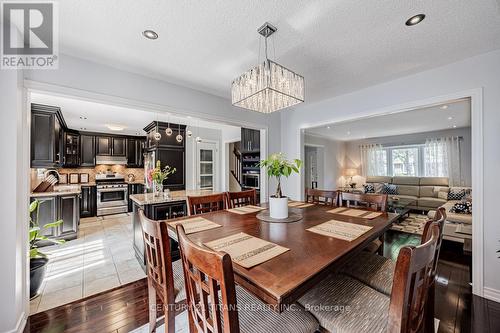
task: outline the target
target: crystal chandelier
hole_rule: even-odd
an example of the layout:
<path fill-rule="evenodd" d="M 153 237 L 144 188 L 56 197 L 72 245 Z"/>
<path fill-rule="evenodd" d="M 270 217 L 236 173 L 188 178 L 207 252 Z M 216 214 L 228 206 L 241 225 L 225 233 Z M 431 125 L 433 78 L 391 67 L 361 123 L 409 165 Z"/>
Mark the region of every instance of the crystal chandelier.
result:
<path fill-rule="evenodd" d="M 267 39 L 278 29 L 267 22 L 258 29 L 259 34 L 265 37 L 265 61 L 253 68 L 245 72 L 233 81 L 231 90 L 232 96 L 232 105 L 264 113 L 270 113 L 299 103 L 304 102 L 304 80 L 303 76 L 299 75 L 275 62 L 268 59 L 267 52 Z"/>

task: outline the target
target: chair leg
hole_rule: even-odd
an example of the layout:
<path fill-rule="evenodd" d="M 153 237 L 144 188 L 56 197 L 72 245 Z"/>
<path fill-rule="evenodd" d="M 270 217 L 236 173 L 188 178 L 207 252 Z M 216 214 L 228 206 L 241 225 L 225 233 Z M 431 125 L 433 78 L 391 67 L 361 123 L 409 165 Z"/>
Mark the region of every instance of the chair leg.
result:
<path fill-rule="evenodd" d="M 149 278 L 148 281 L 148 292 L 149 314 L 149 332 L 152 333 L 156 332 L 157 316 L 157 297 L 156 292 Z"/>
<path fill-rule="evenodd" d="M 425 307 L 424 332 L 427 333 L 434 333 L 435 331 L 434 325 L 435 309 L 435 280 L 431 285 L 428 291 L 428 296 L 427 301 Z"/>
<path fill-rule="evenodd" d="M 175 333 L 175 326 L 176 308 L 176 304 L 164 304 L 165 322 L 165 329 L 167 333 Z"/>

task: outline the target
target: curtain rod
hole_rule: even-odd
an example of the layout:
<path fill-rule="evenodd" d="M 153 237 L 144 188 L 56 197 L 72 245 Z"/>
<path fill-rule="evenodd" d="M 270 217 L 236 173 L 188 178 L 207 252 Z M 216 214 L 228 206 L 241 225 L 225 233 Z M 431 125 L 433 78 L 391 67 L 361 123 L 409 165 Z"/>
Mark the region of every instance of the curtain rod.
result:
<path fill-rule="evenodd" d="M 425 141 L 421 142 L 421 141 L 419 142 L 413 142 L 407 143 L 409 142 L 403 143 L 405 142 L 395 143 L 369 143 L 359 144 L 359 146 L 372 145 L 379 145 L 391 147 L 394 146 L 407 146 L 416 145 L 425 144 Z M 459 140 L 463 140 L 464 138 L 463 136 L 459 136 L 457 137 Z M 436 139 L 441 139 L 439 138 L 433 138 Z"/>

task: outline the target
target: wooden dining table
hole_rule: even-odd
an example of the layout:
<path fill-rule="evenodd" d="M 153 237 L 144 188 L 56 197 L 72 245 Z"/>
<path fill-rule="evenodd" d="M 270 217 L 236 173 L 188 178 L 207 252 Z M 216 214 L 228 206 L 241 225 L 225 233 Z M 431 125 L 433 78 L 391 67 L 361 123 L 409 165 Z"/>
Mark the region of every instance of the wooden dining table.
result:
<path fill-rule="evenodd" d="M 197 215 L 223 226 L 221 227 L 190 234 L 189 239 L 201 246 L 205 243 L 241 232 L 286 247 L 290 250 L 261 264 L 247 269 L 233 262 L 233 268 L 235 275 L 235 282 L 256 296 L 275 310 L 279 312 L 283 311 L 287 305 L 292 304 L 329 274 L 337 269 L 348 260 L 356 260 L 356 254 L 372 241 L 383 235 L 393 222 L 397 220 L 399 214 L 391 213 L 385 213 L 373 219 L 366 219 L 358 217 L 352 217 L 328 212 L 332 207 L 317 204 L 306 208 L 292 208 L 301 211 L 303 217 L 300 221 L 288 223 L 274 223 L 262 221 L 256 218 L 257 213 L 252 213 L 241 215 L 225 210 Z M 347 241 L 322 235 L 305 230 L 333 219 L 372 227 L 369 231 L 352 241 Z M 169 236 L 177 242 L 177 235 L 173 226 L 169 225 Z"/>

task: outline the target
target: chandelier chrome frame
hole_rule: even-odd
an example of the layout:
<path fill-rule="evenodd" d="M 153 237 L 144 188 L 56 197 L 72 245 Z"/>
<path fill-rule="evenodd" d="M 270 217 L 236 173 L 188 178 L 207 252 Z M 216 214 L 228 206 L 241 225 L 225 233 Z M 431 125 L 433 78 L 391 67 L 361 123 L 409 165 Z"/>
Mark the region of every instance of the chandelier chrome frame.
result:
<path fill-rule="evenodd" d="M 267 48 L 267 38 L 277 31 L 277 28 L 267 22 L 258 29 L 258 33 L 262 35 L 265 39 L 265 61 L 247 71 L 234 80 L 231 87 L 232 103 L 235 106 L 264 113 L 270 113 L 304 102 L 304 93 L 305 89 L 304 78 L 300 75 L 275 62 L 268 59 Z"/>

